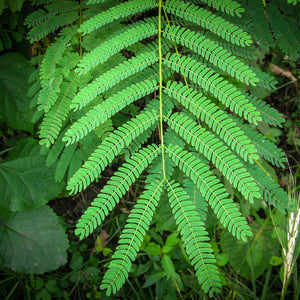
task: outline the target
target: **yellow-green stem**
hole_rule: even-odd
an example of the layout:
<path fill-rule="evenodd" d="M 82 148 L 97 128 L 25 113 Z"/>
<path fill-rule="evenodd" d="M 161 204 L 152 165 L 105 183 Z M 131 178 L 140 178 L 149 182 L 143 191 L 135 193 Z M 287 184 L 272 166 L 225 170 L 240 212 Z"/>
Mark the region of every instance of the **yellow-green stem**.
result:
<path fill-rule="evenodd" d="M 163 60 L 162 53 L 162 44 L 161 40 L 162 34 L 162 25 L 161 21 L 162 15 L 162 8 L 163 4 L 161 0 L 159 2 L 159 10 L 158 23 L 159 21 L 158 28 L 158 32 L 159 52 L 159 91 L 160 111 L 160 134 L 162 149 L 162 154 L 163 174 L 164 178 L 166 178 L 165 165 L 165 154 L 164 147 L 163 126 L 163 112 L 162 107 L 163 109 L 162 93 L 163 85 L 162 87 L 163 82 L 162 71 L 162 58 Z"/>
<path fill-rule="evenodd" d="M 80 57 L 82 57 L 82 34 L 80 31 L 80 38 L 79 36 L 80 41 L 79 45 L 80 49 Z M 82 0 L 80 0 L 80 28 L 82 24 Z"/>
<path fill-rule="evenodd" d="M 171 26 L 170 23 L 171 23 L 169 19 L 166 11 L 164 9 L 164 14 L 166 18 L 167 23 L 170 29 Z M 174 45 L 175 51 L 178 55 L 179 53 L 178 48 L 176 42 L 174 42 Z M 185 82 L 186 87 L 189 87 L 189 84 L 188 83 L 185 75 L 183 75 L 183 78 Z"/>

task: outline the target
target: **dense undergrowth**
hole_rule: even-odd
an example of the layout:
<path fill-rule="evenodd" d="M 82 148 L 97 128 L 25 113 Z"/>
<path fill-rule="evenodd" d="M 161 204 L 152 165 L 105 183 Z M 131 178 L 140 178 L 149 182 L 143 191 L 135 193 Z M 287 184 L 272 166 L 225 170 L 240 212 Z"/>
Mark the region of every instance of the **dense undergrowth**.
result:
<path fill-rule="evenodd" d="M 1 157 L 0 162 L 0 271 L 0 296 L 4 299 L 207 299 L 298 299 L 300 293 L 297 257 L 300 250 L 299 228 L 300 152 L 300 73 L 299 62 L 300 44 L 297 13 L 300 4 L 290 1 L 237 1 L 237 6 L 230 0 L 228 12 L 218 1 L 188 1 L 193 8 L 211 6 L 208 11 L 231 24 L 236 24 L 246 32 L 239 42 L 229 39 L 210 26 L 201 37 L 192 33 L 202 31 L 190 20 L 180 19 L 179 7 L 175 8 L 177 1 L 140 1 L 144 8 L 131 14 L 112 9 L 113 13 L 122 15 L 121 21 L 100 29 L 101 16 L 92 21 L 97 12 L 110 8 L 119 2 L 129 6 L 132 1 L 57 1 L 47 6 L 47 1 L 0 1 L 0 102 Z M 226 160 L 217 148 L 203 150 L 211 141 L 201 148 L 189 134 L 215 134 L 214 138 L 238 158 L 248 171 L 251 162 L 265 172 L 261 180 L 267 188 L 260 198 L 255 188 L 249 191 L 235 182 L 222 165 Z M 94 156 L 96 147 L 107 147 L 109 141 L 116 143 L 129 130 L 153 117 L 158 110 L 158 122 L 141 131 L 144 135 L 113 151 L 121 153 L 108 162 L 100 176 L 98 169 L 81 181 L 80 167 L 88 161 L 97 161 L 104 152 Z M 206 276 L 199 273 L 199 262 L 193 263 L 196 250 L 190 251 L 184 225 L 175 210 L 188 199 L 195 199 L 181 208 L 190 227 L 196 229 L 196 221 L 202 224 L 195 232 L 204 240 L 194 242 L 213 250 L 214 260 Z M 193 167 L 200 164 L 217 186 L 222 185 L 228 199 L 238 205 L 217 210 L 213 200 L 205 201 L 208 193 L 201 190 L 192 179 L 202 173 L 197 169 L 190 178 L 187 163 Z M 142 226 L 146 228 L 143 238 L 139 236 L 143 230 L 136 232 L 139 253 L 128 252 L 130 263 L 117 245 L 125 239 L 128 247 L 130 235 L 128 219 L 132 218 L 135 225 L 140 224 L 133 216 L 133 211 L 142 216 L 152 214 Z M 236 108 L 238 101 L 230 104 L 206 85 L 214 85 L 216 80 L 244 92 L 238 100 L 248 97 L 261 116 L 249 107 Z M 109 196 L 118 186 L 114 182 L 147 155 L 146 171 L 137 169 L 119 193 L 119 201 L 103 198 L 103 190 Z M 89 225 L 87 216 L 77 223 L 86 211 L 93 215 L 98 198 L 106 200 L 110 211 Z M 105 49 L 114 53 L 105 64 L 97 69 L 98 60 L 91 53 L 103 54 L 97 48 L 107 36 L 115 42 L 113 48 L 108 41 Z M 122 47 L 117 48 L 117 33 L 137 40 L 138 25 L 147 28 L 140 41 L 128 45 L 120 38 Z M 138 213 L 136 203 L 144 204 L 161 192 L 156 210 L 147 208 Z M 206 65 L 211 73 L 200 73 L 209 84 L 193 81 L 199 68 L 191 68 Z M 126 77 L 126 71 L 142 63 L 146 66 L 141 73 Z M 239 129 L 247 133 L 247 138 L 222 123 L 226 118 Z M 216 48 L 214 59 L 204 53 L 216 44 L 224 48 Z M 229 135 L 242 138 L 241 146 L 235 146 Z M 157 17 L 168 25 L 163 29 L 153 21 Z M 226 53 L 240 62 L 236 70 Z M 125 79 L 113 79 L 114 67 Z M 202 45 L 202 50 L 195 55 L 193 43 Z M 198 112 L 189 101 L 198 98 Z M 203 267 L 212 263 L 209 256 L 204 257 Z M 249 48 L 241 46 L 248 43 L 248 36 L 254 41 Z M 107 112 L 103 118 L 99 112 L 103 106 Z M 209 101 L 195 96 L 200 91 Z M 246 184 L 242 176 L 237 172 L 240 183 Z M 115 274 L 121 267 L 125 270 L 120 276 Z M 214 151 L 222 158 L 211 158 Z M 215 189 L 216 198 L 224 201 Z M 242 212 L 244 220 L 238 214 L 236 207 Z M 109 290 L 108 295 L 98 287 Z M 248 137 L 255 146 L 248 145 Z M 172 22 L 179 27 L 168 27 Z M 111 16 L 107 12 L 104 22 Z M 218 279 L 213 275 L 218 270 Z"/>

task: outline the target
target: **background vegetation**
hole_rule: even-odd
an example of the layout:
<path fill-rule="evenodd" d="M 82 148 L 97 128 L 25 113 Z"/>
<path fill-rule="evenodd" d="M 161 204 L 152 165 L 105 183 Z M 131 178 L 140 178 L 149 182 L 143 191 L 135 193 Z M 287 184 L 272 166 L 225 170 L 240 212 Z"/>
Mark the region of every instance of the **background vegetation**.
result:
<path fill-rule="evenodd" d="M 66 189 L 68 163 L 65 168 L 65 173 L 58 173 L 56 164 L 49 163 L 49 157 L 43 155 L 44 150 L 40 143 L 38 117 L 33 109 L 35 87 L 38 83 L 35 70 L 49 46 L 59 37 L 59 30 L 69 28 L 69 24 L 78 22 L 76 9 L 67 21 L 63 16 L 59 27 L 44 33 L 34 32 L 27 17 L 32 13 L 44 7 L 47 1 L 0 1 L 0 104 L 1 157 L 0 162 L 0 256 L 1 260 L 0 297 L 4 299 L 193 299 L 208 298 L 200 288 L 195 272 L 189 263 L 168 203 L 167 195 L 163 195 L 154 217 L 154 222 L 147 233 L 124 286 L 116 295 L 107 296 L 99 288 L 122 229 L 143 185 L 142 179 L 133 185 L 100 227 L 80 243 L 74 233 L 76 222 L 121 163 L 117 158 L 106 170 L 100 181 L 92 183 L 89 188 L 73 196 L 69 196 Z M 300 248 L 300 243 L 297 235 L 299 228 L 299 207 L 295 206 L 294 211 L 285 215 L 265 202 L 256 202 L 251 206 L 245 202 L 242 210 L 254 234 L 248 242 L 238 241 L 225 230 L 210 210 L 206 225 L 222 276 L 221 280 L 222 286 L 221 294 L 214 294 L 215 299 L 294 299 L 299 299 L 300 290 L 297 259 Z M 264 125 L 259 127 L 260 132 L 268 139 L 285 151 L 288 161 L 285 168 L 271 168 L 266 162 L 262 162 L 266 171 L 288 192 L 291 201 L 299 204 L 300 176 L 299 151 L 300 144 L 299 49 L 299 4 L 294 1 L 258 1 L 248 1 L 249 12 L 242 25 L 252 36 L 254 43 L 252 50 L 255 65 L 268 74 L 267 86 L 272 86 L 271 92 L 265 91 L 265 101 L 278 110 L 286 120 L 282 128 Z M 105 125 L 105 130 L 98 134 L 104 139 L 107 132 L 125 122 L 137 114 L 139 108 L 131 104 L 116 118 L 112 117 Z M 263 7 L 271 2 L 280 14 L 280 22 L 272 21 L 271 12 Z M 224 182 L 233 199 L 241 199 L 240 193 Z M 265 16 L 265 23 L 257 20 L 260 13 Z M 79 5 L 85 5 L 84 1 L 68 1 Z M 282 35 L 282 27 L 292 36 Z M 40 38 L 36 40 L 32 37 L 40 34 Z M 73 157 L 66 153 L 65 159 Z M 120 51 L 126 56 L 129 52 Z M 53 17 L 61 17 L 59 13 Z"/>

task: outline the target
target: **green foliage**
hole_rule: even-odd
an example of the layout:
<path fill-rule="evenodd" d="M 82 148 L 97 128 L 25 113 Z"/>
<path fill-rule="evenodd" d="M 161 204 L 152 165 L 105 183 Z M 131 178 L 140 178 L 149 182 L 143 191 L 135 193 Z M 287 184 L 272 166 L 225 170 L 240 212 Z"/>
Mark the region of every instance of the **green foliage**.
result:
<path fill-rule="evenodd" d="M 289 21 L 297 18 L 299 11 L 299 4 L 295 1 L 291 1 L 289 0 L 288 3 L 294 2 L 292 3 L 297 6 L 295 7 L 279 5 L 280 1 L 275 1 L 264 5 L 264 9 L 260 1 L 248 1 L 248 6 L 250 13 L 250 18 L 253 25 L 253 29 L 252 33 L 260 48 L 264 50 L 278 46 L 285 53 L 289 56 L 291 60 L 295 61 L 299 58 L 300 50 L 299 28 L 294 24 Z"/>
<path fill-rule="evenodd" d="M 33 69 L 22 55 L 15 53 L 8 53 L 0 56 L 0 95 L 1 99 L 0 114 L 0 119 L 13 128 L 27 131 L 33 133 L 33 125 L 31 121 L 33 113 L 29 105 L 30 101 L 30 97 L 26 97 L 26 94 L 29 89 L 29 85 L 27 80 L 28 76 L 32 73 Z"/>
<path fill-rule="evenodd" d="M 202 195 L 204 199 L 206 199 L 215 213 L 220 219 L 221 223 L 231 231 L 233 235 L 246 241 L 246 236 L 252 235 L 250 229 L 231 199 L 227 199 L 228 195 L 222 185 L 216 177 L 211 174 L 208 167 L 190 153 L 187 153 L 177 146 L 172 147 L 167 150 L 175 164 L 179 166 L 186 175 L 190 177 Z"/>
<path fill-rule="evenodd" d="M 29 39 L 34 42 L 62 28 L 47 50 L 37 70 L 31 77 L 32 87 L 28 93 L 32 99 L 31 105 L 36 111 L 33 119 L 39 126 L 40 142 L 49 167 L 57 160 L 56 180 L 68 179 L 67 189 L 72 195 L 81 192 L 101 177 L 103 172 L 117 160 L 125 160 L 78 221 L 75 233 L 83 240 L 104 222 L 134 183 L 142 177 L 143 190 L 134 204 L 100 287 L 110 294 L 117 293 L 125 282 L 146 236 L 157 210 L 173 217 L 172 222 L 161 226 L 178 226 L 185 257 L 194 267 L 198 281 L 204 292 L 211 296 L 220 291 L 223 282 L 206 227 L 207 216 L 211 210 L 216 220 L 243 244 L 253 234 L 246 220 L 227 190 L 232 189 L 242 200 L 252 203 L 263 200 L 284 212 L 289 209 L 287 195 L 262 167 L 263 158 L 277 166 L 283 166 L 285 161 L 283 154 L 272 142 L 263 143 L 263 138 L 258 130 L 264 123 L 282 127 L 283 118 L 277 111 L 255 96 L 261 91 L 274 89 L 275 79 L 255 67 L 251 34 L 236 24 L 244 14 L 242 5 L 233 1 L 182 1 L 178 0 L 156 1 L 132 0 L 128 1 L 89 1 L 79 6 L 76 1 L 55 1 L 32 13 L 25 21 L 30 28 Z M 162 270 L 150 280 L 156 282 L 166 275 L 181 284 L 167 251 L 161 259 Z M 148 246 L 146 252 L 160 254 L 161 246 Z M 122 119 L 122 110 L 134 107 L 128 119 Z M 284 42 L 278 39 L 279 45 L 285 51 Z M 159 138 L 153 138 L 154 131 L 159 132 Z M 190 191 L 195 191 L 202 196 L 196 197 Z M 274 29 L 279 17 L 275 15 Z"/>
<path fill-rule="evenodd" d="M 217 268 L 215 265 L 215 258 L 212 252 L 213 252 L 209 243 L 208 244 L 209 239 L 199 216 L 194 206 L 189 197 L 179 184 L 172 181 L 167 183 L 167 189 L 171 208 L 183 240 L 186 251 L 192 265 L 194 266 L 198 280 L 206 294 L 209 291 L 211 297 L 215 291 L 216 292 L 220 291 L 221 284 Z"/>
<path fill-rule="evenodd" d="M 16 148 L 10 152 L 8 156 L 0 163 L 0 190 L 2 195 L 6 195 L 2 199 L 0 207 L 3 209 L 7 209 L 13 211 L 22 211 L 37 208 L 45 204 L 59 194 L 63 190 L 64 186 L 63 182 L 56 183 L 54 179 L 55 169 L 45 167 L 46 158 L 40 154 L 40 147 L 37 141 L 29 138 L 20 141 Z"/>
<path fill-rule="evenodd" d="M 290 0 L 286 1 L 290 4 L 291 2 L 294 6 L 295 5 L 299 2 L 300 2 L 299 0 Z"/>
<path fill-rule="evenodd" d="M 33 29 L 28 32 L 28 36 L 32 42 L 36 40 L 39 40 L 63 26 L 68 25 L 73 22 L 78 18 L 78 14 L 79 4 L 75 1 L 52 1 L 55 2 L 44 6 L 44 9 L 39 9 L 35 11 L 29 16 L 26 19 L 24 24 Z"/>
<path fill-rule="evenodd" d="M 21 10 L 22 7 L 25 0 L 1 0 L 0 3 L 0 16 L 2 13 L 3 9 L 8 8 L 14 13 Z"/>
<path fill-rule="evenodd" d="M 251 279 L 256 278 L 262 274 L 269 266 L 270 259 L 277 253 L 279 245 L 278 241 L 274 238 L 267 232 L 259 233 L 255 232 L 255 239 L 251 238 L 247 244 L 243 244 L 239 241 L 234 240 L 228 233 L 223 233 L 221 240 L 221 247 L 224 252 L 228 254 L 228 258 L 231 266 L 233 267 L 236 272 L 245 278 Z M 257 224 L 261 222 L 261 220 L 257 220 Z"/>
<path fill-rule="evenodd" d="M 154 211 L 160 198 L 164 184 L 164 179 L 154 181 L 147 185 L 144 192 L 140 197 L 132 210 L 130 215 L 120 237 L 118 248 L 112 257 L 112 260 L 109 266 L 109 271 L 105 274 L 102 287 L 114 292 L 116 292 L 123 285 L 130 270 L 131 264 L 135 259 L 143 241 L 143 239 L 148 229 L 153 216 Z"/>
<path fill-rule="evenodd" d="M 34 210 L 11 213 L 6 219 L 1 216 L 1 220 L 0 235 L 1 233 L 0 249 L 1 257 L 4 267 L 10 268 L 18 272 L 37 274 L 48 272 L 57 268 L 65 263 L 67 259 L 67 255 L 66 250 L 68 247 L 69 242 L 56 214 L 47 206 L 42 207 Z"/>
<path fill-rule="evenodd" d="M 16 12 L 11 12 L 10 10 L 6 9 L 2 12 L 1 7 L 1 2 L 0 4 L 0 14 L 1 18 L 0 29 L 0 52 L 1 52 L 7 49 L 12 49 L 13 46 L 19 42 L 21 42 L 23 38 L 25 33 L 25 29 L 22 25 L 22 16 L 20 13 Z"/>
<path fill-rule="evenodd" d="M 67 262 L 68 239 L 64 229 L 55 213 L 45 204 L 50 200 L 58 196 L 63 190 L 65 186 L 64 182 L 55 183 L 55 167 L 49 168 L 45 166 L 47 158 L 40 154 L 41 148 L 37 140 L 27 136 L 28 132 L 33 133 L 34 129 L 31 121 L 33 113 L 30 107 L 30 97 L 25 95 L 29 89 L 28 78 L 33 72 L 33 68 L 22 55 L 15 53 L 8 53 L 0 56 L 1 73 L 0 77 L 1 95 L 1 129 L 9 131 L 16 130 L 13 137 L 9 138 L 1 131 L 1 148 L 4 144 L 10 148 L 1 151 L 0 174 L 0 189 L 1 193 L 0 216 L 0 233 L 1 237 L 0 248 L 0 255 L 2 268 L 9 268 L 21 273 L 45 273 L 56 269 Z"/>

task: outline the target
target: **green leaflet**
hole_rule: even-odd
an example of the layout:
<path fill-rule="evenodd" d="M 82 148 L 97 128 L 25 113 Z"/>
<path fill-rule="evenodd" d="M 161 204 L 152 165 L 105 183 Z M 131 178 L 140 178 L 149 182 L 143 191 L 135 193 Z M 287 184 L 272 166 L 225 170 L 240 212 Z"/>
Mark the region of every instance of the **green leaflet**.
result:
<path fill-rule="evenodd" d="M 194 205 L 195 205 L 195 209 L 196 209 L 202 221 L 205 221 L 206 219 L 206 215 L 208 208 L 207 209 L 208 204 L 204 197 L 203 197 L 201 193 L 197 187 L 190 178 L 189 179 L 188 177 L 184 179 L 183 186 L 185 191 L 189 196 Z"/>
<path fill-rule="evenodd" d="M 214 264 L 216 261 L 212 252 L 211 246 L 208 242 L 209 239 L 202 223 L 193 205 L 188 196 L 180 186 L 171 180 L 167 185 L 169 199 L 172 210 L 174 216 L 180 232 L 181 233 L 183 242 L 190 260 L 196 271 L 196 275 L 200 284 L 201 284 L 204 291 L 212 296 L 214 292 L 219 292 L 221 285 L 216 266 Z"/>
<path fill-rule="evenodd" d="M 253 161 L 253 159 L 258 159 L 257 152 L 249 139 L 245 135 L 243 131 L 237 129 L 236 124 L 226 113 L 218 109 L 218 107 L 210 101 L 202 94 L 197 92 L 191 88 L 188 88 L 179 83 L 169 81 L 164 91 L 166 91 L 169 96 L 174 97 L 177 101 L 183 105 L 198 118 L 205 123 L 216 133 L 234 150 L 246 160 Z"/>
<path fill-rule="evenodd" d="M 282 123 L 285 121 L 281 113 L 280 113 L 274 108 L 260 99 L 259 99 L 253 95 L 247 95 L 247 97 L 251 103 L 255 106 L 260 113 L 262 118 L 262 120 L 271 125 L 282 127 Z"/>
<path fill-rule="evenodd" d="M 236 1 L 228 0 L 200 0 L 201 2 L 206 3 L 210 6 L 211 6 L 217 10 L 224 12 L 233 16 L 234 15 L 238 15 L 236 16 L 241 17 L 243 12 L 244 12 L 244 8 L 238 3 Z"/>
<path fill-rule="evenodd" d="M 286 211 L 290 210 L 290 203 L 288 194 L 282 189 L 279 185 L 267 172 L 256 165 L 251 166 L 247 165 L 247 169 L 254 179 L 256 183 L 259 187 L 261 192 L 262 198 L 271 204 L 276 206 L 279 210 L 285 213 Z"/>
<path fill-rule="evenodd" d="M 249 60 L 256 60 L 257 58 L 258 53 L 259 53 L 257 48 L 252 45 L 253 46 L 245 47 L 240 47 L 237 45 L 233 44 L 229 41 L 227 41 L 217 36 L 211 32 L 209 31 L 208 31 L 202 34 L 211 40 L 215 41 L 215 42 L 226 50 L 233 54 L 233 55 L 237 57 L 242 58 Z"/>
<path fill-rule="evenodd" d="M 157 33 L 157 31 L 155 19 L 151 18 L 145 21 L 141 21 L 133 24 L 130 27 L 129 25 L 127 30 L 121 30 L 120 34 L 116 33 L 114 37 L 105 41 L 99 46 L 83 57 L 76 71 L 81 75 L 87 73 L 90 69 L 95 67 L 99 64 L 105 62 L 108 58 L 122 49 L 139 41 L 147 37 L 149 37 Z"/>
<path fill-rule="evenodd" d="M 296 34 L 292 31 L 288 24 L 275 6 L 267 5 L 266 8 L 269 20 L 271 24 L 274 35 L 280 48 L 290 56 L 295 61 L 300 55 L 300 50 L 299 29 Z"/>
<path fill-rule="evenodd" d="M 259 190 L 254 182 L 253 178 L 250 177 L 248 172 L 234 154 L 219 140 L 215 136 L 199 126 L 193 120 L 178 114 L 173 114 L 171 118 L 167 119 L 167 121 L 171 128 L 177 132 L 185 141 L 195 147 L 195 149 L 201 153 L 207 158 L 213 162 L 216 166 L 230 182 L 235 187 L 248 199 L 253 202 L 255 198 L 259 198 L 260 196 Z"/>
<path fill-rule="evenodd" d="M 90 158 L 74 175 L 69 181 L 67 189 L 72 193 L 76 193 L 81 190 L 86 188 L 89 184 L 97 178 L 108 164 L 111 163 L 115 156 L 119 154 L 123 148 L 129 145 L 133 139 L 137 137 L 140 133 L 144 131 L 155 123 L 158 119 L 158 115 L 147 111 L 137 116 L 137 118 L 130 121 L 126 124 L 120 128 L 109 135 L 105 140 L 93 153 Z"/>
<path fill-rule="evenodd" d="M 144 170 L 159 153 L 162 150 L 155 145 L 151 145 L 146 148 L 144 148 L 135 154 L 123 164 L 115 174 L 109 181 L 102 191 L 97 196 L 92 203 L 91 207 L 87 210 L 77 225 L 76 234 L 82 238 L 90 234 L 103 220 L 119 201 L 121 197 L 125 194 L 129 187 L 139 176 Z"/>
<path fill-rule="evenodd" d="M 32 43 L 37 40 L 39 40 L 63 26 L 71 24 L 79 18 L 78 10 L 80 5 L 74 1 L 63 1 L 44 6 L 47 9 L 48 13 L 41 9 L 28 16 L 25 21 L 25 26 L 32 27 L 28 34 L 29 39 Z"/>
<path fill-rule="evenodd" d="M 180 26 L 176 26 L 172 25 L 171 27 L 167 27 L 164 32 L 164 36 L 173 41 L 189 48 L 204 57 L 208 61 L 222 70 L 241 81 L 247 84 L 255 85 L 259 81 L 255 74 L 251 69 L 240 60 L 235 57 L 229 52 L 222 48 L 216 43 L 210 40 L 206 37 L 200 34 L 184 28 Z"/>
<path fill-rule="evenodd" d="M 79 30 L 79 32 L 86 34 L 91 32 L 101 27 L 102 26 L 115 21 L 118 19 L 122 19 L 142 12 L 153 8 L 157 6 L 157 0 L 132 0 L 115 6 L 105 11 L 100 13 L 92 18 L 83 23 Z"/>
<path fill-rule="evenodd" d="M 88 86 L 79 91 L 79 92 L 73 100 L 72 103 L 71 108 L 75 110 L 80 109 L 84 106 L 90 102 L 100 94 L 103 93 L 117 84 L 123 80 L 137 73 L 142 71 L 149 66 L 152 65 L 158 61 L 158 46 L 156 43 L 144 48 L 143 51 L 136 56 L 120 64 L 104 73 L 88 84 Z M 169 48 L 166 42 L 165 46 L 162 51 L 166 53 Z"/>
<path fill-rule="evenodd" d="M 231 84 L 230 84 L 220 76 L 204 65 L 189 57 L 185 57 L 179 54 L 168 54 L 163 62 L 174 70 L 174 71 L 179 72 L 190 79 L 196 84 L 203 88 L 206 92 L 210 93 L 233 111 L 243 117 L 250 122 L 256 124 L 261 121 L 260 114 L 244 95 L 240 92 Z"/>
<path fill-rule="evenodd" d="M 133 208 L 120 237 L 119 243 L 110 263 L 108 272 L 105 275 L 100 289 L 107 289 L 108 294 L 114 293 L 121 288 L 130 270 L 131 264 L 135 259 L 143 241 L 144 236 L 149 227 L 151 221 L 164 187 L 165 183 L 164 179 L 161 178 L 153 181 L 145 186 L 145 190 Z"/>
<path fill-rule="evenodd" d="M 247 236 L 251 236 L 251 231 L 245 219 L 238 210 L 232 200 L 228 198 L 228 195 L 224 187 L 212 173 L 207 165 L 190 153 L 177 146 L 172 146 L 167 148 L 167 153 L 174 162 L 194 183 L 204 198 L 212 208 L 217 216 L 223 224 L 235 236 L 240 239 L 246 240 Z"/>
<path fill-rule="evenodd" d="M 55 142 L 69 113 L 69 110 L 72 98 L 75 96 L 78 85 L 78 81 L 76 77 L 70 82 L 62 82 L 60 89 L 60 93 L 57 96 L 57 101 L 45 115 L 42 122 L 40 132 L 40 138 L 42 139 L 40 142 L 41 145 L 45 144 L 48 147 Z"/>
<path fill-rule="evenodd" d="M 69 128 L 68 132 L 64 135 L 69 138 L 73 141 L 71 142 L 76 142 L 81 139 L 86 135 L 108 119 L 117 113 L 122 109 L 131 103 L 157 90 L 157 82 L 154 80 L 145 80 L 145 81 L 132 85 L 125 89 L 115 94 L 104 102 L 96 106 L 92 109 Z"/>
<path fill-rule="evenodd" d="M 245 32 L 238 27 L 234 25 L 220 17 L 215 15 L 211 12 L 202 8 L 200 8 L 192 4 L 181 1 L 175 0 L 167 0 L 165 6 L 166 11 L 174 14 L 182 18 L 192 22 L 211 31 L 217 35 L 223 38 L 232 43 L 239 45 L 243 47 L 248 46 L 252 43 L 250 36 Z"/>
<path fill-rule="evenodd" d="M 264 136 L 256 131 L 247 124 L 241 124 L 241 122 L 237 122 L 237 123 L 240 127 L 246 134 L 255 146 L 260 156 L 263 157 L 274 165 L 278 167 L 284 168 L 287 160 L 284 152 Z"/>
<path fill-rule="evenodd" d="M 268 49 L 275 46 L 271 31 L 270 30 L 270 26 L 267 20 L 263 6 L 261 2 L 259 1 L 249 1 L 248 6 L 249 6 L 250 14 L 250 18 L 256 22 L 253 22 L 253 30 L 255 33 L 255 37 L 258 41 L 261 48 L 264 49 Z"/>

